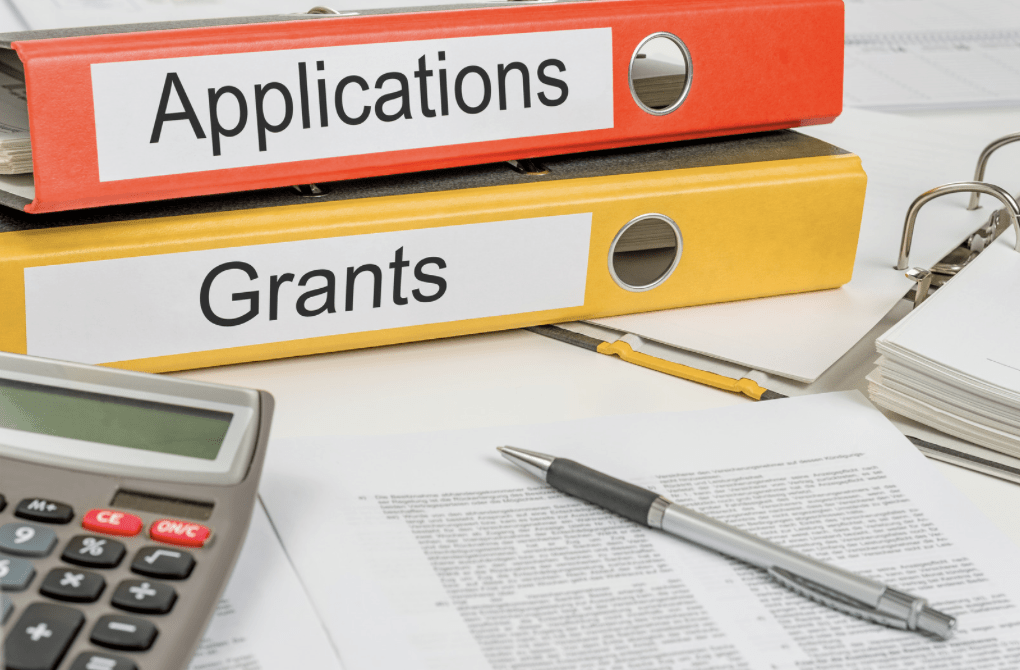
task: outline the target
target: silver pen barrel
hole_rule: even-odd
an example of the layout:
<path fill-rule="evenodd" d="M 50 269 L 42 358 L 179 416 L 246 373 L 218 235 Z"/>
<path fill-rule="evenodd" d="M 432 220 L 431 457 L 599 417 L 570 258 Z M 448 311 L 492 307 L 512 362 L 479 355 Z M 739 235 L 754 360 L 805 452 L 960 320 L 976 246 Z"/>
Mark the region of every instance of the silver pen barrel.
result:
<path fill-rule="evenodd" d="M 778 568 L 792 573 L 872 607 L 876 607 L 887 587 L 881 583 L 805 556 L 676 504 L 669 502 L 662 514 L 660 524 L 655 526 L 663 531 L 763 569 Z"/>
<path fill-rule="evenodd" d="M 955 618 L 932 609 L 925 600 L 888 587 L 881 583 L 790 550 L 659 497 L 649 510 L 647 525 L 763 569 L 783 584 L 803 595 L 846 613 L 897 628 L 922 631 L 942 639 L 951 637 L 956 626 Z"/>

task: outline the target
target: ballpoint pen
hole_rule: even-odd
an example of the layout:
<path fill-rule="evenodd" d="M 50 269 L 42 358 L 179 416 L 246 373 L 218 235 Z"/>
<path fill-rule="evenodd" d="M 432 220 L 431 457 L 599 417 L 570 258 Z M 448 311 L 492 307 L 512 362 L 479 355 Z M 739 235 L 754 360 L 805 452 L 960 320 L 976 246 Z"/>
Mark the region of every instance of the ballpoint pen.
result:
<path fill-rule="evenodd" d="M 765 570 L 776 581 L 801 595 L 831 608 L 862 619 L 901 629 L 921 632 L 943 640 L 951 637 L 956 625 L 955 618 L 935 610 L 923 599 L 893 589 L 879 582 L 802 555 L 676 504 L 654 492 L 614 478 L 570 460 L 517 448 L 504 446 L 496 448 L 511 462 L 557 489 L 614 512 L 628 519 L 692 542 Z"/>

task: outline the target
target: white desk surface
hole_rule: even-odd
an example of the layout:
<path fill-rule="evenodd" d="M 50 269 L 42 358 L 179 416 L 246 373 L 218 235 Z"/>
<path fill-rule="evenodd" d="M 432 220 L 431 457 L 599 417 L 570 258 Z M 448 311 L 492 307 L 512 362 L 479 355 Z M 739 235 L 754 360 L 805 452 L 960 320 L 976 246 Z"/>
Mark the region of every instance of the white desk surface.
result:
<path fill-rule="evenodd" d="M 193 379 L 265 389 L 273 394 L 277 403 L 272 435 L 279 437 L 318 435 L 377 435 L 511 424 L 548 422 L 612 414 L 692 410 L 751 402 L 741 397 L 664 375 L 523 331 L 506 332 L 179 373 Z M 1015 521 L 1016 510 L 1020 510 L 1020 486 L 933 460 L 933 464 L 1020 546 L 1020 526 Z M 920 113 L 916 116 L 1020 130 L 1020 108 Z M 1014 193 L 1020 184 L 1003 184 Z"/>

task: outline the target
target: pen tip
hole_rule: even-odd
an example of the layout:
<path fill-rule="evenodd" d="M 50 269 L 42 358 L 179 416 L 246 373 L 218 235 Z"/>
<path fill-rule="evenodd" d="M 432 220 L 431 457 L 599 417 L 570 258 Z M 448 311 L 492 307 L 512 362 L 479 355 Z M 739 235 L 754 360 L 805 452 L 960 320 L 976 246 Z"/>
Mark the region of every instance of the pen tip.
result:
<path fill-rule="evenodd" d="M 546 473 L 555 458 L 548 455 L 508 446 L 496 447 L 501 454 L 511 462 L 544 481 L 546 480 Z"/>

